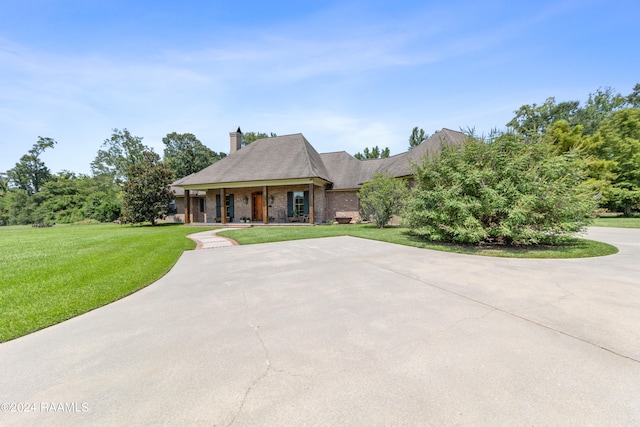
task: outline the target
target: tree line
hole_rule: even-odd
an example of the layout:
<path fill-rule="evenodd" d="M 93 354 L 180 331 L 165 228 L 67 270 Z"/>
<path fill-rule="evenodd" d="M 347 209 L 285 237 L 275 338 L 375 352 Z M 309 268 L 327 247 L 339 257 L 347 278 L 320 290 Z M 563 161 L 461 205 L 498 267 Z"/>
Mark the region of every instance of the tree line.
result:
<path fill-rule="evenodd" d="M 9 225 L 47 223 L 70 223 L 86 220 L 93 220 L 101 222 L 121 221 L 135 223 L 148 221 L 152 222 L 168 213 L 169 203 L 173 196 L 167 186 L 175 180 L 200 170 L 226 156 L 223 152 L 218 153 L 210 149 L 190 133 L 169 133 L 164 138 L 164 159 L 143 143 L 143 138 L 133 135 L 126 129 L 113 129 L 112 135 L 102 143 L 91 165 L 91 175 L 79 174 L 66 170 L 53 174 L 40 157 L 44 152 L 55 147 L 56 141 L 51 138 L 40 137 L 29 152 L 21 157 L 12 169 L 0 174 L 0 225 Z"/>

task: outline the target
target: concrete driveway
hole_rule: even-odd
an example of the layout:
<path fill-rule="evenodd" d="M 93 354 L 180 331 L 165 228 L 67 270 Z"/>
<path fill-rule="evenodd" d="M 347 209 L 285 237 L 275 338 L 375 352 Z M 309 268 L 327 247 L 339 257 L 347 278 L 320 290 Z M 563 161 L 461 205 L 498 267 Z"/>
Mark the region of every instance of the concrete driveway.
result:
<path fill-rule="evenodd" d="M 153 285 L 125 299 L 37 333 L 0 345 L 0 425 L 436 425 L 514 425 L 529 426 L 640 425 L 640 230 L 592 228 L 588 237 L 616 244 L 621 250 L 616 256 L 569 260 L 529 260 L 486 258 L 437 252 L 347 237 L 299 241 L 186 252 L 170 273 Z"/>

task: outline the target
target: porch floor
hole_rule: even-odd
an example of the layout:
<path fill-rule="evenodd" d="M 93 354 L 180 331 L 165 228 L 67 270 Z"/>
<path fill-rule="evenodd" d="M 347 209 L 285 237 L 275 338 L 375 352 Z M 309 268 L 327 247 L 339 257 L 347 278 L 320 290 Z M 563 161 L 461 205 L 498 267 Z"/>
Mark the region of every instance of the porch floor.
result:
<path fill-rule="evenodd" d="M 260 226 L 310 226 L 318 224 L 303 223 L 299 222 L 289 223 L 285 223 L 271 222 L 267 224 L 260 222 L 241 223 L 237 222 L 233 222 L 224 224 L 220 223 L 213 223 L 193 222 L 186 225 L 195 226 L 223 226 L 233 228 L 253 227 Z"/>

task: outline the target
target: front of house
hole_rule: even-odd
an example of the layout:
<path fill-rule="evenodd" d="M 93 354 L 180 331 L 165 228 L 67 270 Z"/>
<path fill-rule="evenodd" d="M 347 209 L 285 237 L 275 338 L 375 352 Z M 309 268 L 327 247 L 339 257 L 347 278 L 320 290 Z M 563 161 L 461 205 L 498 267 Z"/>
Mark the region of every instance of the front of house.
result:
<path fill-rule="evenodd" d="M 351 217 L 354 221 L 359 218 L 360 205 L 357 193 L 362 184 L 370 180 L 375 172 L 385 172 L 396 177 L 410 177 L 410 164 L 419 160 L 428 153 L 439 150 L 442 144 L 459 144 L 467 138 L 462 133 L 444 129 L 410 151 L 385 159 L 359 160 L 345 152 L 319 154 L 301 134 L 297 134 L 260 139 L 245 147 L 241 147 L 242 134 L 239 130 L 230 134 L 230 155 L 200 171 L 176 181 L 173 186 L 176 197 L 176 217 L 185 222 L 219 223 L 256 222 L 267 224 L 276 223 L 303 222 L 313 224 L 332 221 L 337 217 Z"/>

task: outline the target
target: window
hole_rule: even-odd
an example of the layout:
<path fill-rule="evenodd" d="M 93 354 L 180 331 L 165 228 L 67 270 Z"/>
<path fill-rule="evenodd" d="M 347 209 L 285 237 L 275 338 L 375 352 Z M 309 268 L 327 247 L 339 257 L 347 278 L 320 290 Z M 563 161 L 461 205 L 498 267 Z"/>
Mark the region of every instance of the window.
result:
<path fill-rule="evenodd" d="M 234 217 L 234 194 L 226 194 L 226 207 L 225 211 L 228 218 L 233 219 Z M 221 206 L 220 195 L 216 193 L 216 217 L 220 218 L 221 214 Z"/>
<path fill-rule="evenodd" d="M 294 215 L 301 215 L 305 213 L 304 204 L 304 192 L 300 191 L 301 192 L 293 192 L 293 203 Z"/>
<path fill-rule="evenodd" d="M 200 198 L 199 201 L 200 212 L 206 212 L 206 200 L 204 198 Z"/>
<path fill-rule="evenodd" d="M 309 214 L 309 191 L 296 191 L 294 192 L 287 192 L 287 213 L 289 217 L 305 215 Z"/>

